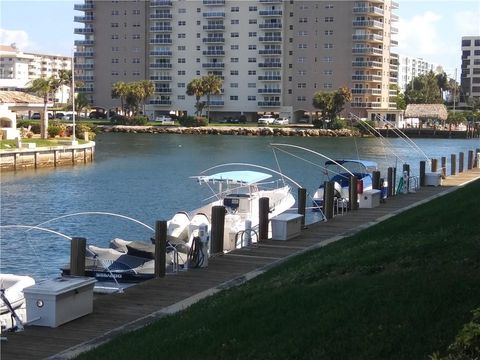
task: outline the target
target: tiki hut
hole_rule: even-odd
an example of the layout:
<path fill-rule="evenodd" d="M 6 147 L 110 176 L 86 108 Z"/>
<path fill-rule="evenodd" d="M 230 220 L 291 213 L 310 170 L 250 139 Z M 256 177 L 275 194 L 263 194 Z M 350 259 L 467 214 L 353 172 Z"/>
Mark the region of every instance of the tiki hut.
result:
<path fill-rule="evenodd" d="M 448 118 L 448 113 L 445 105 L 441 104 L 408 104 L 404 116 L 406 118 L 418 118 L 422 122 L 432 122 L 439 121 L 443 122 Z"/>

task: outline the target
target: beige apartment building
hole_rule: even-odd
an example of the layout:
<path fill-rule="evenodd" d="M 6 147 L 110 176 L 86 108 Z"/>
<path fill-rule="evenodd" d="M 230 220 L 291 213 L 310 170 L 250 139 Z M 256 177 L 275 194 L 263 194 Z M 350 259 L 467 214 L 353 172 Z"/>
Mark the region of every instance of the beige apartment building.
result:
<path fill-rule="evenodd" d="M 461 77 L 461 92 L 460 101 L 465 102 L 475 100 L 480 100 L 480 36 L 466 36 L 462 38 L 462 54 Z"/>
<path fill-rule="evenodd" d="M 343 113 L 372 118 L 376 114 L 388 115 L 393 119 L 397 114 L 394 95 L 389 86 L 397 82 L 397 56 L 391 52 L 397 42 L 391 38 L 397 31 L 393 24 L 399 19 L 393 12 L 399 6 L 390 0 L 350 1 L 232 0 L 153 0 L 149 1 L 85 0 L 83 4 L 75 4 L 75 9 L 83 13 L 74 20 L 84 26 L 75 29 L 75 34 L 83 35 L 83 39 L 76 40 L 75 64 L 76 78 L 83 81 L 84 86 L 80 90 L 87 95 L 93 105 L 108 108 L 120 107 L 120 100 L 111 98 L 111 85 L 119 81 L 127 82 L 148 79 L 155 82 L 155 93 L 149 101 L 147 112 L 149 116 L 155 116 L 172 111 L 194 113 L 195 98 L 186 95 L 186 86 L 193 79 L 213 72 L 223 79 L 223 93 L 211 98 L 212 116 L 216 119 L 245 115 L 249 121 L 255 121 L 260 114 L 271 113 L 290 117 L 294 122 L 307 114 L 314 117 L 316 110 L 311 104 L 314 93 L 320 91 L 334 91 L 342 87 L 351 88 L 353 97 Z"/>

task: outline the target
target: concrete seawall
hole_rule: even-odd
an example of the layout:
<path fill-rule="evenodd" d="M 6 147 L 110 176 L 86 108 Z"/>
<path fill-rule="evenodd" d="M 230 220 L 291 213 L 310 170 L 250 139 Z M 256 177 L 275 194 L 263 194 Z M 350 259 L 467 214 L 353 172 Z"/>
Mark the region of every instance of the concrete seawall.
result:
<path fill-rule="evenodd" d="M 32 169 L 43 167 L 55 167 L 65 165 L 74 165 L 78 163 L 88 163 L 94 161 L 95 147 L 95 142 L 90 142 L 86 144 L 73 145 L 66 145 L 51 147 L 11 149 L 0 151 L 0 169 L 3 171 L 11 170 Z"/>

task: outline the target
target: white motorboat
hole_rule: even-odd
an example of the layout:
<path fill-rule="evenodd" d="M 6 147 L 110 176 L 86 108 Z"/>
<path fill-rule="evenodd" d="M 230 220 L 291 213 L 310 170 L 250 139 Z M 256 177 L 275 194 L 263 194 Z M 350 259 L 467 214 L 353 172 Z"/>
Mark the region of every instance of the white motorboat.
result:
<path fill-rule="evenodd" d="M 19 327 L 26 322 L 26 304 L 23 292 L 24 288 L 34 285 L 35 281 L 32 277 L 9 274 L 0 274 L 0 318 L 1 332 Z"/>

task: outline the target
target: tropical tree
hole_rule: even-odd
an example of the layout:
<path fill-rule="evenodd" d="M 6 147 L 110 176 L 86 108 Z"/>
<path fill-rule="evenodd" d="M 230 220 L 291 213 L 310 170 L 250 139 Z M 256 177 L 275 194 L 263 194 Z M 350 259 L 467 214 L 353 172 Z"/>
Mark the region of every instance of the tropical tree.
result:
<path fill-rule="evenodd" d="M 325 121 L 325 120 L 332 121 L 336 119 L 343 109 L 346 103 L 351 100 L 351 90 L 347 87 L 343 87 L 334 92 L 315 92 L 312 103 L 314 107 L 321 111 L 321 119 Z"/>
<path fill-rule="evenodd" d="M 451 131 L 452 125 L 458 125 L 466 121 L 465 115 L 461 112 L 457 112 L 451 111 L 449 113 L 448 111 L 448 116 L 446 122 L 448 125 L 449 123 L 449 131 Z"/>
<path fill-rule="evenodd" d="M 405 92 L 405 99 L 407 104 L 432 104 L 443 103 L 443 98 L 441 94 L 437 79 L 433 71 L 428 72 L 430 73 L 420 75 L 412 79 Z"/>
<path fill-rule="evenodd" d="M 38 78 L 31 81 L 30 85 L 27 89 L 28 92 L 33 93 L 43 98 L 44 104 L 43 112 L 41 116 L 40 125 L 40 134 L 42 139 L 48 138 L 48 115 L 47 108 L 48 102 L 50 95 L 55 93 L 58 89 L 60 85 L 60 80 L 52 76 L 47 78 Z"/>
<path fill-rule="evenodd" d="M 85 117 L 87 114 L 87 112 L 90 107 L 90 105 L 89 101 L 87 97 L 84 93 L 79 93 L 75 98 L 75 109 L 74 111 L 78 114 L 80 114 L 83 110 L 85 113 Z"/>
<path fill-rule="evenodd" d="M 442 97 L 443 100 L 443 95 L 445 91 L 449 90 L 449 83 L 447 74 L 445 72 L 441 72 L 435 75 L 440 92 L 440 96 Z"/>
<path fill-rule="evenodd" d="M 398 85 L 396 84 L 391 84 L 390 87 L 391 90 L 395 90 L 396 93 L 395 98 L 397 110 L 398 109 L 406 110 L 406 105 L 405 98 L 404 94 L 400 92 L 400 89 Z"/>
<path fill-rule="evenodd" d="M 196 104 L 195 102 L 196 115 L 201 115 L 203 108 L 205 105 L 205 103 L 200 101 L 201 97 L 204 96 L 204 91 L 202 81 L 200 78 L 196 78 L 191 81 L 191 82 L 187 84 L 186 93 L 189 96 L 195 96 Z"/>
<path fill-rule="evenodd" d="M 122 113 L 126 114 L 125 113 L 125 104 L 126 98 L 128 94 L 129 89 L 128 85 L 124 82 L 119 81 L 121 82 L 117 82 L 112 85 L 112 90 L 111 94 L 112 98 L 120 98 L 121 103 L 121 107 Z"/>
<path fill-rule="evenodd" d="M 149 80 L 142 80 L 141 82 L 140 80 L 140 85 L 143 89 L 143 92 L 141 100 L 143 109 L 143 114 L 145 114 L 145 105 L 146 99 L 152 96 L 155 92 L 155 86 L 153 82 Z"/>
<path fill-rule="evenodd" d="M 204 94 L 207 96 L 207 108 L 208 113 L 207 118 L 209 122 L 210 120 L 210 99 L 211 95 L 217 95 L 222 93 L 223 80 L 219 77 L 218 76 L 213 74 L 208 74 L 210 75 L 204 76 L 201 78 L 202 86 Z"/>

